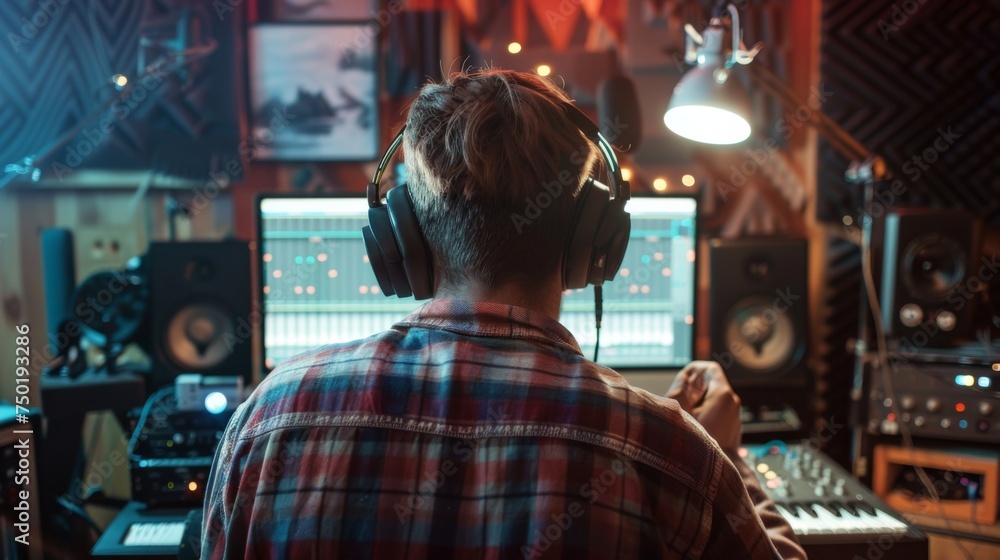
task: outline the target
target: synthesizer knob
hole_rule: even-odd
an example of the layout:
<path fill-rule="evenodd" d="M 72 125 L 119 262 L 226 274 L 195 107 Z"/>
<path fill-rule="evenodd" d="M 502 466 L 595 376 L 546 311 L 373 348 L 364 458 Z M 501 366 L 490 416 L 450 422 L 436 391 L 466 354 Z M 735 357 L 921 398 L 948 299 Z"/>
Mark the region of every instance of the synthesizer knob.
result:
<path fill-rule="evenodd" d="M 844 496 L 845 492 L 845 488 L 846 482 L 844 479 L 838 479 L 835 484 L 833 489 L 833 493 L 838 496 Z"/>
<path fill-rule="evenodd" d="M 947 418 L 943 418 L 940 423 L 941 427 L 945 429 L 950 428 L 951 424 L 951 420 Z"/>
<path fill-rule="evenodd" d="M 903 410 L 912 410 L 916 405 L 916 401 L 914 397 L 909 395 L 903 395 L 900 399 L 900 405 Z"/>
<path fill-rule="evenodd" d="M 925 425 L 925 421 L 924 417 L 920 416 L 916 416 L 913 421 L 914 425 L 919 428 L 919 427 L 923 427 Z"/>
<path fill-rule="evenodd" d="M 814 492 L 817 497 L 825 497 L 827 493 L 825 484 L 820 483 L 815 486 Z"/>
<path fill-rule="evenodd" d="M 937 398 L 932 397 L 927 400 L 926 405 L 928 411 L 932 413 L 936 413 L 941 410 L 941 401 Z"/>
<path fill-rule="evenodd" d="M 985 401 L 979 402 L 978 409 L 979 413 L 983 416 L 990 416 L 994 409 L 992 403 Z"/>
<path fill-rule="evenodd" d="M 179 445 L 184 443 L 185 439 L 184 435 L 180 433 L 175 433 L 172 438 L 172 439 L 174 443 Z"/>

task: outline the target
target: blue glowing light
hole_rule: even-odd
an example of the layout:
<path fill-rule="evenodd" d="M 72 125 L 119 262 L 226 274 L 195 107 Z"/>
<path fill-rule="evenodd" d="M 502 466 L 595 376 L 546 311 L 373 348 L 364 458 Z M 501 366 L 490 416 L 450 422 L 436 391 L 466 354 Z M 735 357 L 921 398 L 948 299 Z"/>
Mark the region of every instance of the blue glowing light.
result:
<path fill-rule="evenodd" d="M 207 411 L 213 414 L 218 414 L 226 410 L 228 401 L 225 395 L 220 392 L 212 392 L 207 395 L 205 399 L 205 407 Z"/>

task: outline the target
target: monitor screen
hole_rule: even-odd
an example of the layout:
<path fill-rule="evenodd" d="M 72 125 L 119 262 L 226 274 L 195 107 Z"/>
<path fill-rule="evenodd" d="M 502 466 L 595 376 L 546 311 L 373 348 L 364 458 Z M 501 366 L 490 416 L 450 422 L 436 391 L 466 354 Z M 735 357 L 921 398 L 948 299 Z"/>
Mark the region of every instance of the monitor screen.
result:
<path fill-rule="evenodd" d="M 367 260 L 361 230 L 367 223 L 367 201 L 359 197 L 272 197 L 259 199 L 259 247 L 264 318 L 264 364 L 268 371 L 292 356 L 326 344 L 354 340 L 388 329 L 422 303 L 410 298 L 384 297 Z M 600 362 L 614 368 L 679 368 L 690 361 L 693 353 L 697 206 L 694 197 L 636 197 L 626 204 L 632 218 L 631 240 L 617 278 L 604 286 Z M 563 298 L 560 321 L 574 334 L 587 357 L 592 356 L 595 337 L 593 289 L 567 290 Z"/>

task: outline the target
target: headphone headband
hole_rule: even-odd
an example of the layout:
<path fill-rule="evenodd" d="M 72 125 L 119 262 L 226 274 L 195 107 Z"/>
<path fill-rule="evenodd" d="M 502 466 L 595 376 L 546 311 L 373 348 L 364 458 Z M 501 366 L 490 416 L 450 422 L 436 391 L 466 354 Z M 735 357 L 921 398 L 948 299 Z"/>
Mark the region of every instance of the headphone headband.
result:
<path fill-rule="evenodd" d="M 608 171 L 610 186 L 611 199 L 623 203 L 630 199 L 630 191 L 628 183 L 623 178 L 619 164 L 613 148 L 600 131 L 599 127 L 581 111 L 571 103 L 563 102 L 562 107 L 570 121 L 592 142 L 597 146 Z M 383 206 L 380 190 L 381 179 L 391 159 L 402 144 L 403 136 L 406 126 L 403 125 L 386 150 L 367 188 L 367 200 L 370 208 L 377 208 Z"/>

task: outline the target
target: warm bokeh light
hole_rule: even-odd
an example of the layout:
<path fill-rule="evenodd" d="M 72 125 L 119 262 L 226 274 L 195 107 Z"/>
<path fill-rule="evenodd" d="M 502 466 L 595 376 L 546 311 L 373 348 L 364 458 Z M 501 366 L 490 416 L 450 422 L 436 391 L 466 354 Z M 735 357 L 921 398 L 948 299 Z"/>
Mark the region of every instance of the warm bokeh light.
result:
<path fill-rule="evenodd" d="M 113 76 L 113 82 L 119 87 L 124 87 L 128 82 L 128 78 L 121 74 L 117 74 Z"/>
<path fill-rule="evenodd" d="M 294 289 L 294 293 L 297 294 L 301 294 L 303 293 L 303 289 L 302 286 L 295 286 Z"/>
<path fill-rule="evenodd" d="M 194 481 L 190 481 L 188 485 L 188 489 L 193 492 L 197 490 L 198 488 L 198 483 Z"/>
<path fill-rule="evenodd" d="M 272 272 L 274 278 L 281 278 L 282 276 L 282 271 L 280 270 L 276 270 Z"/>
<path fill-rule="evenodd" d="M 359 286 L 358 290 L 360 294 L 367 294 L 369 290 L 368 286 L 364 285 L 360 285 L 362 286 Z"/>
<path fill-rule="evenodd" d="M 331 278 L 337 278 L 338 274 L 338 272 L 336 269 L 332 269 L 328 271 L 328 277 Z"/>
<path fill-rule="evenodd" d="M 545 64 L 540 64 L 536 69 L 537 73 L 541 76 L 545 77 L 551 75 L 552 69 L 549 65 Z"/>
<path fill-rule="evenodd" d="M 668 185 L 667 180 L 661 177 L 654 179 L 653 184 L 653 188 L 657 191 L 665 191 Z"/>
<path fill-rule="evenodd" d="M 630 168 L 624 167 L 622 167 L 621 172 L 623 180 L 628 181 L 630 181 L 632 173 Z"/>
<path fill-rule="evenodd" d="M 306 293 L 311 295 L 316 293 L 316 288 L 313 286 L 307 286 L 306 289 Z"/>
<path fill-rule="evenodd" d="M 262 258 L 264 262 L 271 262 L 273 257 L 272 256 L 270 253 L 265 253 Z"/>
<path fill-rule="evenodd" d="M 521 44 L 517 42 L 511 42 L 508 46 L 508 51 L 512 54 L 516 54 L 520 52 L 521 52 L 522 48 Z"/>
<path fill-rule="evenodd" d="M 696 182 L 695 176 L 689 174 L 685 174 L 682 178 L 682 184 L 687 187 L 693 187 Z"/>

